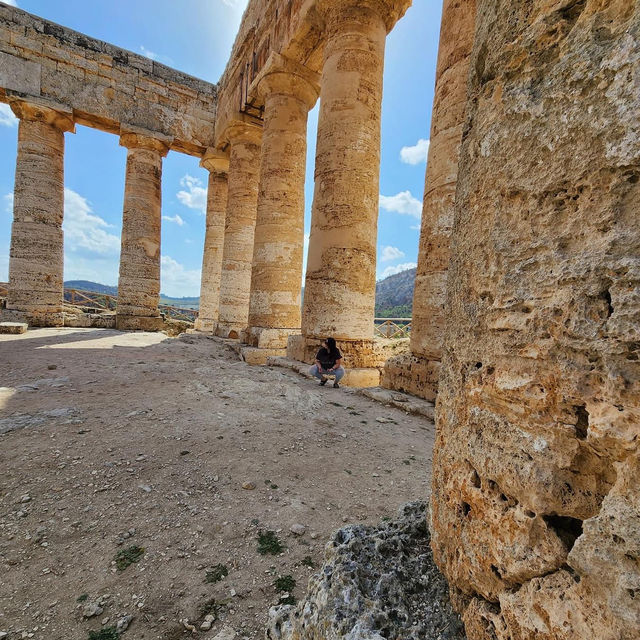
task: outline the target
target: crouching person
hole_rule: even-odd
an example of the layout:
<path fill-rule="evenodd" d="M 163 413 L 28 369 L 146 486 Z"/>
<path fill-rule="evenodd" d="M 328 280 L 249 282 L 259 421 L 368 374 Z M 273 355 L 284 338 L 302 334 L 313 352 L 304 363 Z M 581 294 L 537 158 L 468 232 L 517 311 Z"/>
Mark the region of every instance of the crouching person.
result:
<path fill-rule="evenodd" d="M 310 370 L 310 374 L 314 376 L 320 380 L 320 386 L 324 386 L 328 380 L 328 376 L 332 375 L 336 378 L 332 387 L 339 388 L 339 383 L 345 373 L 342 363 L 342 357 L 341 353 L 337 347 L 335 339 L 330 337 L 323 341 L 323 347 L 317 352 L 315 363 Z"/>

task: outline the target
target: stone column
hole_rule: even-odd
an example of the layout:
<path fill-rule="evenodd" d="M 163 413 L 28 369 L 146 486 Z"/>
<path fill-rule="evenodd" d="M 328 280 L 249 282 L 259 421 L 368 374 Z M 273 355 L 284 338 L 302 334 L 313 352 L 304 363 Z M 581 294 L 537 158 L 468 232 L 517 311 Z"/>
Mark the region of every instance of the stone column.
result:
<path fill-rule="evenodd" d="M 216 333 L 219 337 L 232 338 L 239 338 L 242 331 L 247 330 L 255 227 L 257 207 L 260 154 L 261 127 L 243 122 L 235 122 L 226 130 L 226 137 L 230 144 L 230 154 L 228 190 L 220 295 L 219 318 Z"/>
<path fill-rule="evenodd" d="M 303 67 L 276 54 L 272 54 L 263 76 L 259 79 L 258 90 L 263 97 L 265 108 L 259 190 L 253 259 L 249 316 L 249 329 L 245 339 L 250 345 L 264 349 L 286 349 L 288 336 L 300 332 L 301 310 L 301 291 L 304 225 L 304 191 L 306 156 L 306 140 L 308 112 L 317 101 L 319 90 L 319 76 Z"/>
<path fill-rule="evenodd" d="M 163 323 L 158 310 L 160 287 L 161 191 L 162 159 L 167 155 L 169 148 L 166 143 L 148 135 L 127 132 L 121 135 L 120 144 L 128 148 L 125 186 L 116 325 L 119 330 L 159 330 Z"/>
<path fill-rule="evenodd" d="M 640 3 L 619 2 L 562 4 L 535 0 L 502 4 L 479 2 L 460 157 L 446 300 L 447 317 L 437 404 L 431 502 L 431 542 L 434 559 L 457 594 L 469 640 L 517 640 L 635 640 L 640 628 L 640 204 L 640 102 L 640 40 L 629 35 L 640 32 Z"/>
<path fill-rule="evenodd" d="M 7 309 L 2 318 L 24 320 L 35 326 L 63 326 L 63 232 L 62 228 L 64 207 L 64 132 L 74 131 L 72 113 L 21 101 L 11 104 L 13 111 L 20 120 L 14 194 L 14 213 L 11 239 Z"/>
<path fill-rule="evenodd" d="M 385 41 L 388 32 L 410 4 L 410 0 L 319 0 L 317 8 L 325 23 L 325 40 L 315 173 L 315 187 L 302 323 L 302 339 L 291 338 L 288 355 L 299 359 L 311 361 L 322 337 L 333 336 L 338 340 L 349 368 L 377 366 L 373 345 L 379 181 L 381 108 Z"/>
<path fill-rule="evenodd" d="M 449 243 L 453 218 L 462 132 L 464 124 L 470 56 L 473 45 L 476 10 L 476 0 L 445 0 L 443 11 L 435 89 L 418 261 L 413 301 L 411 341 L 411 354 L 391 358 L 385 365 L 381 386 L 415 394 L 429 400 L 436 398 L 445 323 L 445 289 L 449 259 Z"/>
<path fill-rule="evenodd" d="M 202 270 L 199 315 L 194 325 L 197 330 L 210 333 L 214 331 L 218 323 L 220 290 L 225 227 L 225 217 L 227 205 L 228 175 L 229 161 L 228 157 L 213 150 L 209 150 L 204 156 L 201 162 L 201 166 L 209 171 L 207 201 L 206 228 Z"/>

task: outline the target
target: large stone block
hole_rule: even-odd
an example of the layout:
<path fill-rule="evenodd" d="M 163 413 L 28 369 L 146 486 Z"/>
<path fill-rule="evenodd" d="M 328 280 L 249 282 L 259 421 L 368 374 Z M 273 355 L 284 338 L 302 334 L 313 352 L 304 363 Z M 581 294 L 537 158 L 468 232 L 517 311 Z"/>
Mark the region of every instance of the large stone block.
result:
<path fill-rule="evenodd" d="M 17 335 L 26 333 L 29 324 L 17 322 L 0 322 L 0 334 L 6 334 Z"/>

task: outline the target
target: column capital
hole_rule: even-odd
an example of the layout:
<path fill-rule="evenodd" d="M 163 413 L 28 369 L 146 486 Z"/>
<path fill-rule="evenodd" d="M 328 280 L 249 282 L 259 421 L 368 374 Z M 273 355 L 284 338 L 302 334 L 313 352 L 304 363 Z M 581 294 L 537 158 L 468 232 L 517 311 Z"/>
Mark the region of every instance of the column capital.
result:
<path fill-rule="evenodd" d="M 261 145 L 262 133 L 262 127 L 246 121 L 240 120 L 233 120 L 227 127 L 223 137 L 231 144 L 245 143 L 257 145 Z"/>
<path fill-rule="evenodd" d="M 210 147 L 203 156 L 200 162 L 200 166 L 211 173 L 222 174 L 227 174 L 229 169 L 229 156 Z"/>
<path fill-rule="evenodd" d="M 168 137 L 143 129 L 135 128 L 121 127 L 120 138 L 120 145 L 130 149 L 138 148 L 155 151 L 161 154 L 162 158 L 166 156 L 170 148 L 171 141 Z"/>
<path fill-rule="evenodd" d="M 13 112 L 20 120 L 36 122 L 42 122 L 52 126 L 64 132 L 75 132 L 75 124 L 72 111 L 62 106 L 45 105 L 37 102 L 18 99 L 14 99 L 10 101 L 10 106 Z"/>
<path fill-rule="evenodd" d="M 326 22 L 334 24 L 340 24 L 344 22 L 344 17 L 350 13 L 356 11 L 367 10 L 378 14 L 384 22 L 389 33 L 395 25 L 403 16 L 412 3 L 412 0 L 318 0 L 316 3 L 316 9 Z"/>
<path fill-rule="evenodd" d="M 270 94 L 282 94 L 294 97 L 305 103 L 310 110 L 319 98 L 321 76 L 296 62 L 276 52 L 272 52 L 265 65 L 254 82 L 259 99 L 262 103 Z"/>

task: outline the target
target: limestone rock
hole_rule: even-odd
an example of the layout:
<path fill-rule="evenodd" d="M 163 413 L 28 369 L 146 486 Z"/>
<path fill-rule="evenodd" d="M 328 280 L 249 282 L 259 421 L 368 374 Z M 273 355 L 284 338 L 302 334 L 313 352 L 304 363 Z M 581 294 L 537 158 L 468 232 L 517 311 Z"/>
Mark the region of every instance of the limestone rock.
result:
<path fill-rule="evenodd" d="M 0 322 L 0 334 L 23 334 L 27 332 L 28 326 L 26 323 L 10 322 Z"/>
<path fill-rule="evenodd" d="M 638 638 L 640 567 L 638 483 L 639 471 L 640 374 L 638 343 L 640 272 L 636 258 L 640 244 L 638 98 L 640 87 L 640 7 L 637 3 L 564 0 L 480 1 L 470 67 L 465 126 L 458 174 L 447 295 L 448 316 L 438 395 L 431 524 L 434 559 L 461 594 L 460 604 L 469 637 L 517 640 L 626 639 Z"/>
<path fill-rule="evenodd" d="M 325 548 L 325 561 L 320 571 L 310 579 L 307 595 L 297 606 L 288 605 L 270 609 L 266 638 L 273 640 L 381 640 L 385 638 L 401 638 L 405 640 L 464 640 L 461 621 L 452 610 L 449 600 L 447 584 L 433 563 L 426 523 L 425 503 L 415 502 L 402 508 L 397 519 L 377 526 L 350 525 L 337 531 Z"/>

